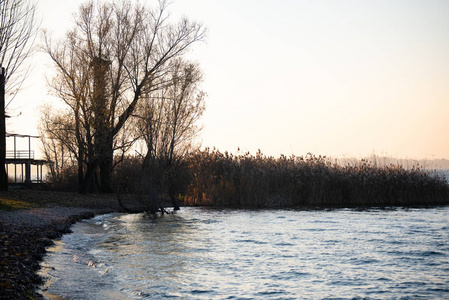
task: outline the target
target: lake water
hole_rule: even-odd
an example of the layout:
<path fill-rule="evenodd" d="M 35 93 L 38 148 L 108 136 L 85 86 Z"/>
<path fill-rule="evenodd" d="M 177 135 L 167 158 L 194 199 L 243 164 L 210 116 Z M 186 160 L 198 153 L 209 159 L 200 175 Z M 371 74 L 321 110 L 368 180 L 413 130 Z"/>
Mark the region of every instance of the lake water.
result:
<path fill-rule="evenodd" d="M 398 298 L 449 299 L 449 207 L 422 209 L 380 209 L 358 210 L 348 209 L 305 211 L 295 210 L 217 210 L 197 208 L 184 208 L 178 213 L 154 219 L 142 215 L 118 214 L 102 215 L 76 224 L 72 227 L 73 233 L 66 235 L 50 249 L 42 264 L 41 275 L 47 279 L 44 289 L 47 298 L 61 299 L 54 295 L 69 299 L 162 299 L 169 298 L 192 299 L 326 299 L 332 298 L 345 299 L 362 298 L 385 299 Z"/>

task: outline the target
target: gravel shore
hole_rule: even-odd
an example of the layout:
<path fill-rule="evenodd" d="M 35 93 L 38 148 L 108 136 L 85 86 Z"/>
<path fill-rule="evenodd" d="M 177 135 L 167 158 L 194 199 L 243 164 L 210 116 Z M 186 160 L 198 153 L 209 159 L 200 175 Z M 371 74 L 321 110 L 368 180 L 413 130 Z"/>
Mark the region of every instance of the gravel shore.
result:
<path fill-rule="evenodd" d="M 44 255 L 46 247 L 53 244 L 53 240 L 59 238 L 62 234 L 70 232 L 70 226 L 81 219 L 92 218 L 94 215 L 116 211 L 121 211 L 114 196 L 84 196 L 76 194 L 25 190 L 0 193 L 1 206 L 0 213 L 0 299 L 38 299 L 43 298 L 35 292 L 42 279 L 35 273 L 39 268 L 39 263 Z"/>

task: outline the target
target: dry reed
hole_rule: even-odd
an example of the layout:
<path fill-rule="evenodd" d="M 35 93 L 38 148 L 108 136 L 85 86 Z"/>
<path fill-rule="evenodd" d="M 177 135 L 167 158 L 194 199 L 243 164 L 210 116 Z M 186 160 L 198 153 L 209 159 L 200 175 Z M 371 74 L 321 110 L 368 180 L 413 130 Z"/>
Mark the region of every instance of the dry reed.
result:
<path fill-rule="evenodd" d="M 344 165 L 333 163 L 326 157 L 309 154 L 304 157 L 282 156 L 277 159 L 263 155 L 260 151 L 254 156 L 249 153 L 237 155 L 207 149 L 193 154 L 187 159 L 190 170 L 191 180 L 184 198 L 184 205 L 204 205 L 234 207 L 347 207 L 370 206 L 400 206 L 445 205 L 449 204 L 449 187 L 445 178 L 432 175 L 418 166 L 406 169 L 399 165 L 378 166 L 365 159 L 355 163 Z"/>

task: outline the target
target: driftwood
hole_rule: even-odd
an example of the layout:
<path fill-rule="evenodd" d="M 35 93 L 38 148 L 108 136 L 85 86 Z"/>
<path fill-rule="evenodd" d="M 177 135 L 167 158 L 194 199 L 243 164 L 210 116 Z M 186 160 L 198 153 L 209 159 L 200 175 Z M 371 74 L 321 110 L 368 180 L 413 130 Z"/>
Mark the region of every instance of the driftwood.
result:
<path fill-rule="evenodd" d="M 157 213 L 166 214 L 170 214 L 163 205 L 161 200 L 158 195 L 156 188 L 152 185 L 150 180 L 148 174 L 144 174 L 140 178 L 135 181 L 134 192 L 136 193 L 132 196 L 142 205 L 142 208 L 140 209 L 131 208 L 124 204 L 120 192 L 120 185 L 117 185 L 117 198 L 119 206 L 125 211 L 131 213 L 139 213 L 144 212 L 148 214 L 156 215 Z M 174 198 L 170 197 L 172 199 L 172 203 L 174 203 L 174 210 L 179 210 L 179 206 Z M 121 174 L 121 170 L 120 168 L 119 174 Z"/>
<path fill-rule="evenodd" d="M 161 200 L 157 195 L 155 191 L 151 187 L 149 197 L 144 197 L 140 194 L 135 195 L 138 201 L 143 207 L 143 209 L 139 209 L 131 208 L 125 205 L 122 200 L 121 194 L 117 192 L 117 198 L 119 206 L 125 211 L 129 213 L 139 213 L 143 212 L 154 215 L 158 213 L 165 214 L 163 213 L 169 214 L 169 213 L 162 204 Z"/>
<path fill-rule="evenodd" d="M 125 211 L 129 213 L 139 213 L 143 211 L 141 210 L 139 210 L 127 207 L 122 201 L 121 194 L 119 193 L 117 193 L 117 198 L 119 206 Z"/>

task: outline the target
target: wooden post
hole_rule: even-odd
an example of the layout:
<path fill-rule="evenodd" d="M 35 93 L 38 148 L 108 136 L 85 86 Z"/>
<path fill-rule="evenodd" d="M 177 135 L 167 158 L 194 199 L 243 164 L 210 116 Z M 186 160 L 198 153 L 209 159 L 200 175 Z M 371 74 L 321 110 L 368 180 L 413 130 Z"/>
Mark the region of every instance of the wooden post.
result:
<path fill-rule="evenodd" d="M 25 164 L 25 182 L 26 184 L 30 184 L 32 183 L 31 176 L 31 161 L 35 158 L 31 156 L 31 136 L 28 136 L 28 160 Z"/>
<path fill-rule="evenodd" d="M 5 118 L 6 120 L 5 109 L 5 68 L 0 67 L 0 191 L 8 191 L 8 179 L 5 167 L 6 167 L 6 125 Z"/>
<path fill-rule="evenodd" d="M 14 183 L 17 184 L 17 168 L 16 157 L 17 159 L 16 155 L 17 151 L 16 146 L 16 137 L 14 134 L 14 162 L 15 160 L 14 165 L 14 169 L 15 167 L 14 174 L 15 172 L 14 177 Z"/>
<path fill-rule="evenodd" d="M 32 180 L 31 182 L 31 160 L 30 160 L 25 163 L 25 183 L 27 184 L 31 184 Z"/>

